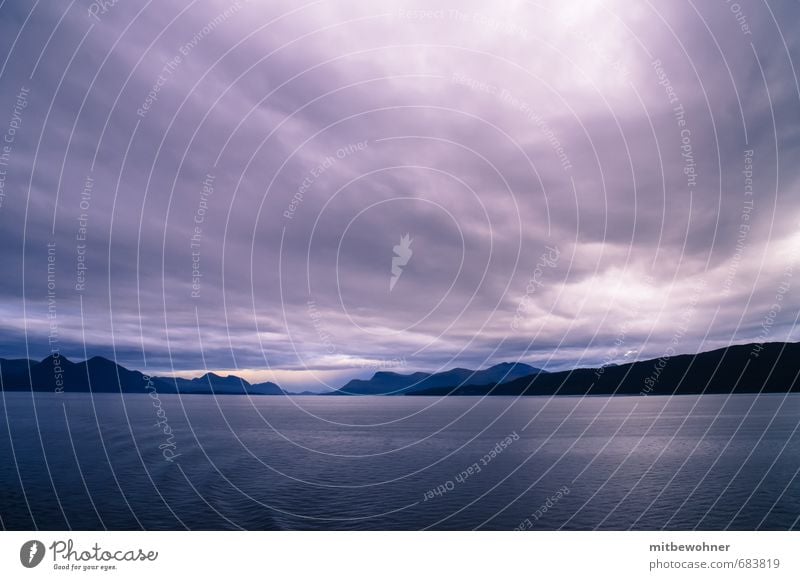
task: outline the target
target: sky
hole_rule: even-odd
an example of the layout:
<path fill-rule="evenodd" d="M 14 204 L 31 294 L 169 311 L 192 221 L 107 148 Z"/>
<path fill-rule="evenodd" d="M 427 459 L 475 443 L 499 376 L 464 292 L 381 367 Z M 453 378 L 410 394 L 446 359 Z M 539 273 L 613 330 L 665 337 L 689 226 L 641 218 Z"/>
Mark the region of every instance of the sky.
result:
<path fill-rule="evenodd" d="M 428 371 L 519 361 L 552 370 L 697 352 L 736 343 L 797 339 L 800 226 L 800 86 L 794 64 L 800 56 L 797 2 L 543 2 L 363 2 L 202 1 L 20 2 L 0 3 L 0 323 L 1 357 L 43 358 L 55 350 L 77 360 L 100 354 L 147 372 L 195 377 L 207 370 L 278 382 L 288 390 L 324 390 L 379 370 Z"/>

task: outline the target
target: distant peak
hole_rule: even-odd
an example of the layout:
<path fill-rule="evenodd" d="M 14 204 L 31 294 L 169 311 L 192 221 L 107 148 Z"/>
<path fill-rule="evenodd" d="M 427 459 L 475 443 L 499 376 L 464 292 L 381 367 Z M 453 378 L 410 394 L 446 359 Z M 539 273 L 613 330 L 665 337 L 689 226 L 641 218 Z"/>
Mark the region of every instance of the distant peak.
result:
<path fill-rule="evenodd" d="M 71 361 L 65 356 L 58 353 L 54 353 L 42 359 L 41 363 L 46 364 L 52 364 L 54 360 L 58 359 L 59 363 L 71 363 Z"/>
<path fill-rule="evenodd" d="M 97 355 L 87 359 L 87 363 L 97 364 L 114 365 L 118 364 L 111 360 L 101 356 Z"/>
<path fill-rule="evenodd" d="M 398 376 L 401 374 L 391 371 L 379 371 L 374 373 L 373 378 L 388 377 L 393 377 Z"/>
<path fill-rule="evenodd" d="M 522 367 L 528 367 L 532 366 L 526 363 L 520 362 L 502 362 L 497 364 L 492 367 L 493 368 L 502 367 L 500 368 L 513 367 L 519 366 Z"/>
<path fill-rule="evenodd" d="M 248 381 L 235 375 L 230 374 L 225 376 L 224 377 L 220 375 L 213 372 L 208 372 L 196 380 L 206 382 L 229 383 L 240 383 L 249 387 L 250 383 Z"/>

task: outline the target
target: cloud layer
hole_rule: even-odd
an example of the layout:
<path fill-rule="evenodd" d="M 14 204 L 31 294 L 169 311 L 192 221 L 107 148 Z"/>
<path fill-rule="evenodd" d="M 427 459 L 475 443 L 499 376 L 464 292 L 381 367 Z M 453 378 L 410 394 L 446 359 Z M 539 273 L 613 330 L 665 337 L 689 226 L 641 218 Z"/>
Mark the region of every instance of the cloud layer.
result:
<path fill-rule="evenodd" d="M 0 331 L 7 356 L 45 357 L 54 347 L 71 357 L 105 353 L 132 367 L 183 373 L 236 369 L 251 377 L 277 377 L 288 386 L 317 389 L 398 365 L 425 370 L 520 360 L 548 368 L 659 356 L 673 343 L 687 353 L 734 342 L 793 339 L 799 301 L 793 280 L 800 241 L 797 155 L 800 138 L 800 89 L 796 72 L 798 5 L 769 6 L 759 2 L 660 5 L 590 2 L 575 10 L 560 3 L 443 3 L 423 8 L 407 2 L 119 2 L 99 11 L 96 5 L 7 4 L 0 8 L 2 175 L 0 230 L 4 275 L 0 279 Z M 413 240 L 402 274 L 391 288 L 393 250 L 407 233 Z"/>

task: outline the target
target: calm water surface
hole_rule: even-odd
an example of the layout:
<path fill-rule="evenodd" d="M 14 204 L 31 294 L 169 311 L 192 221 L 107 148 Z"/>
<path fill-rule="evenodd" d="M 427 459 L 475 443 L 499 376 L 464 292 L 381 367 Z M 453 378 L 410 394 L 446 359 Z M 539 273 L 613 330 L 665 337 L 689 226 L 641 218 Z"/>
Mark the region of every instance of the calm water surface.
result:
<path fill-rule="evenodd" d="M 261 397 L 162 396 L 158 402 L 147 395 L 117 395 L 0 393 L 0 522 L 5 529 L 515 529 L 797 529 L 800 512 L 800 435 L 800 399 L 799 395 L 557 398 Z"/>

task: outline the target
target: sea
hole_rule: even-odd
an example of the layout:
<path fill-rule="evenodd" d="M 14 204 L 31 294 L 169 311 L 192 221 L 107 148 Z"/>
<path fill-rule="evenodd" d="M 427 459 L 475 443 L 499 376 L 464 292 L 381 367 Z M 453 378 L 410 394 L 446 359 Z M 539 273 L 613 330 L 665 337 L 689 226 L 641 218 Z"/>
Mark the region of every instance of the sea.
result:
<path fill-rule="evenodd" d="M 573 397 L 451 397 L 241 396 L 0 392 L 0 527 L 11 530 L 212 530 L 233 529 L 288 530 L 784 530 L 800 528 L 800 394 L 742 395 Z"/>

